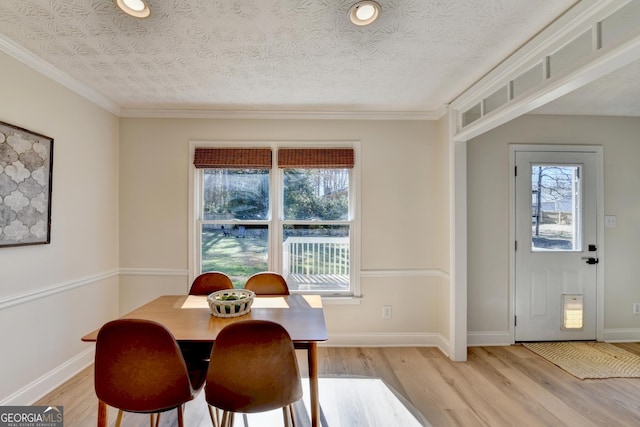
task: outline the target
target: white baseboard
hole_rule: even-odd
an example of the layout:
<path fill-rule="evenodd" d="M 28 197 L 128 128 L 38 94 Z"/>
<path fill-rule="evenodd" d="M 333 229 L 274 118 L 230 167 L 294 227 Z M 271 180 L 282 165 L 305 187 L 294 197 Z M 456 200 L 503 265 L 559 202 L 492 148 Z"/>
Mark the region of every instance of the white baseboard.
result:
<path fill-rule="evenodd" d="M 604 341 L 609 342 L 636 342 L 640 341 L 640 329 L 636 328 L 625 328 L 623 329 L 605 329 L 603 335 Z"/>
<path fill-rule="evenodd" d="M 510 331 L 488 331 L 484 332 L 469 332 L 467 335 L 467 344 L 469 347 L 476 346 L 508 346 L 514 344 L 513 336 Z"/>
<path fill-rule="evenodd" d="M 470 347 L 477 346 L 508 346 L 514 344 L 513 337 L 510 331 L 490 331 L 488 332 L 469 332 L 467 345 Z M 603 335 L 603 340 L 607 342 L 640 342 L 640 329 L 636 328 L 626 328 L 622 329 L 605 329 Z"/>
<path fill-rule="evenodd" d="M 32 405 L 45 395 L 59 386 L 85 368 L 94 362 L 94 345 L 68 361 L 22 388 L 6 398 L 0 401 L 0 406 L 17 406 Z"/>
<path fill-rule="evenodd" d="M 440 334 L 432 333 L 359 333 L 330 333 L 328 341 L 319 345 L 329 347 L 409 347 L 413 346 L 418 347 L 437 347 L 448 356 L 449 352 L 449 341 Z"/>

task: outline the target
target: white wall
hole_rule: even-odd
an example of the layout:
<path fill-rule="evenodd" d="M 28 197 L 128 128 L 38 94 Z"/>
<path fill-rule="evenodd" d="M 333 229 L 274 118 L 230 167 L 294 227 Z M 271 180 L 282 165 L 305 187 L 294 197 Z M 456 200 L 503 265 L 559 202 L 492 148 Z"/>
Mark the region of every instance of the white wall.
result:
<path fill-rule="evenodd" d="M 604 151 L 605 215 L 617 215 L 617 228 L 605 229 L 604 255 L 605 287 L 604 340 L 640 340 L 640 316 L 632 315 L 632 302 L 640 302 L 640 277 L 637 268 L 640 251 L 640 192 L 637 187 L 640 180 L 640 119 L 615 117 L 550 116 L 530 115 L 515 120 L 468 142 L 468 307 L 469 343 L 481 344 L 494 342 L 491 337 L 510 334 L 508 317 L 509 307 L 509 178 L 508 143 L 526 143 L 602 145 Z"/>
<path fill-rule="evenodd" d="M 448 291 L 447 252 L 442 250 L 447 235 L 446 206 L 446 148 L 436 122 L 400 121 L 296 120 L 121 119 L 120 178 L 120 265 L 124 273 L 121 279 L 121 311 L 127 311 L 163 293 L 183 293 L 187 291 L 188 247 L 188 214 L 189 140 L 361 140 L 362 210 L 361 303 L 356 305 L 327 305 L 325 313 L 331 345 L 419 344 L 442 345 L 447 326 L 448 311 L 446 295 Z M 382 320 L 382 304 L 393 304 L 393 319 Z"/>
<path fill-rule="evenodd" d="M 52 216 L 51 244 L 45 245 L 0 248 L 0 341 L 2 348 L 2 362 L 0 366 L 0 405 L 29 404 L 92 359 L 91 346 L 80 341 L 81 337 L 117 314 L 118 294 L 118 119 L 112 115 L 5 54 L 0 52 L 0 67 L 2 74 L 0 81 L 0 120 L 54 138 Z"/>

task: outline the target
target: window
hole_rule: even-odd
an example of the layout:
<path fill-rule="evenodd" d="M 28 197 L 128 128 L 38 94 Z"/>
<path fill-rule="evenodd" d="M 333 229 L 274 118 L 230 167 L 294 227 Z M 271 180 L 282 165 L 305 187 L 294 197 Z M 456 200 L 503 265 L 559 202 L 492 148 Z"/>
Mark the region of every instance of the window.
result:
<path fill-rule="evenodd" d="M 235 287 L 243 287 L 248 277 L 257 272 L 270 270 L 282 273 L 292 292 L 317 293 L 328 295 L 353 295 L 358 293 L 356 278 L 353 274 L 355 241 L 356 237 L 354 176 L 355 152 L 353 148 L 256 148 L 201 148 L 194 150 L 194 247 L 193 256 L 194 275 L 208 271 L 222 271 L 231 277 Z"/>
<path fill-rule="evenodd" d="M 354 166 L 353 149 L 280 149 L 278 153 L 278 165 L 282 170 L 283 206 L 282 231 L 283 258 L 282 269 L 291 290 L 309 291 L 350 292 L 350 234 L 351 224 L 349 210 L 350 171 Z"/>

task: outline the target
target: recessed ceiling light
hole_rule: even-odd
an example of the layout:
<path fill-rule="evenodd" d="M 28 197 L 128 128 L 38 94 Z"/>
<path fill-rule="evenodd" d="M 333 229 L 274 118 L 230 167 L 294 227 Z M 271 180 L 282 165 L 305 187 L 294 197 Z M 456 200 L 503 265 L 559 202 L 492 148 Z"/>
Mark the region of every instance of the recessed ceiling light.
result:
<path fill-rule="evenodd" d="M 377 2 L 373 1 L 360 1 L 352 6 L 349 11 L 349 17 L 352 23 L 356 25 L 361 26 L 369 25 L 377 19 L 380 12 L 380 6 Z"/>
<path fill-rule="evenodd" d="M 129 15 L 139 18 L 147 18 L 150 14 L 150 10 L 148 6 L 144 0 L 116 0 L 117 6 L 123 11 Z"/>

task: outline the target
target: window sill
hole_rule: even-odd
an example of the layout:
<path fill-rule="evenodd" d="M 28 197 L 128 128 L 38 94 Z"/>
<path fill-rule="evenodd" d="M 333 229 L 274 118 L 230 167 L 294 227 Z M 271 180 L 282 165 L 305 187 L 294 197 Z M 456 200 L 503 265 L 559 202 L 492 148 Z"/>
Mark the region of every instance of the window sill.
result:
<path fill-rule="evenodd" d="M 333 305 L 360 305 L 363 297 L 347 296 L 322 296 L 322 302 L 324 306 Z"/>

